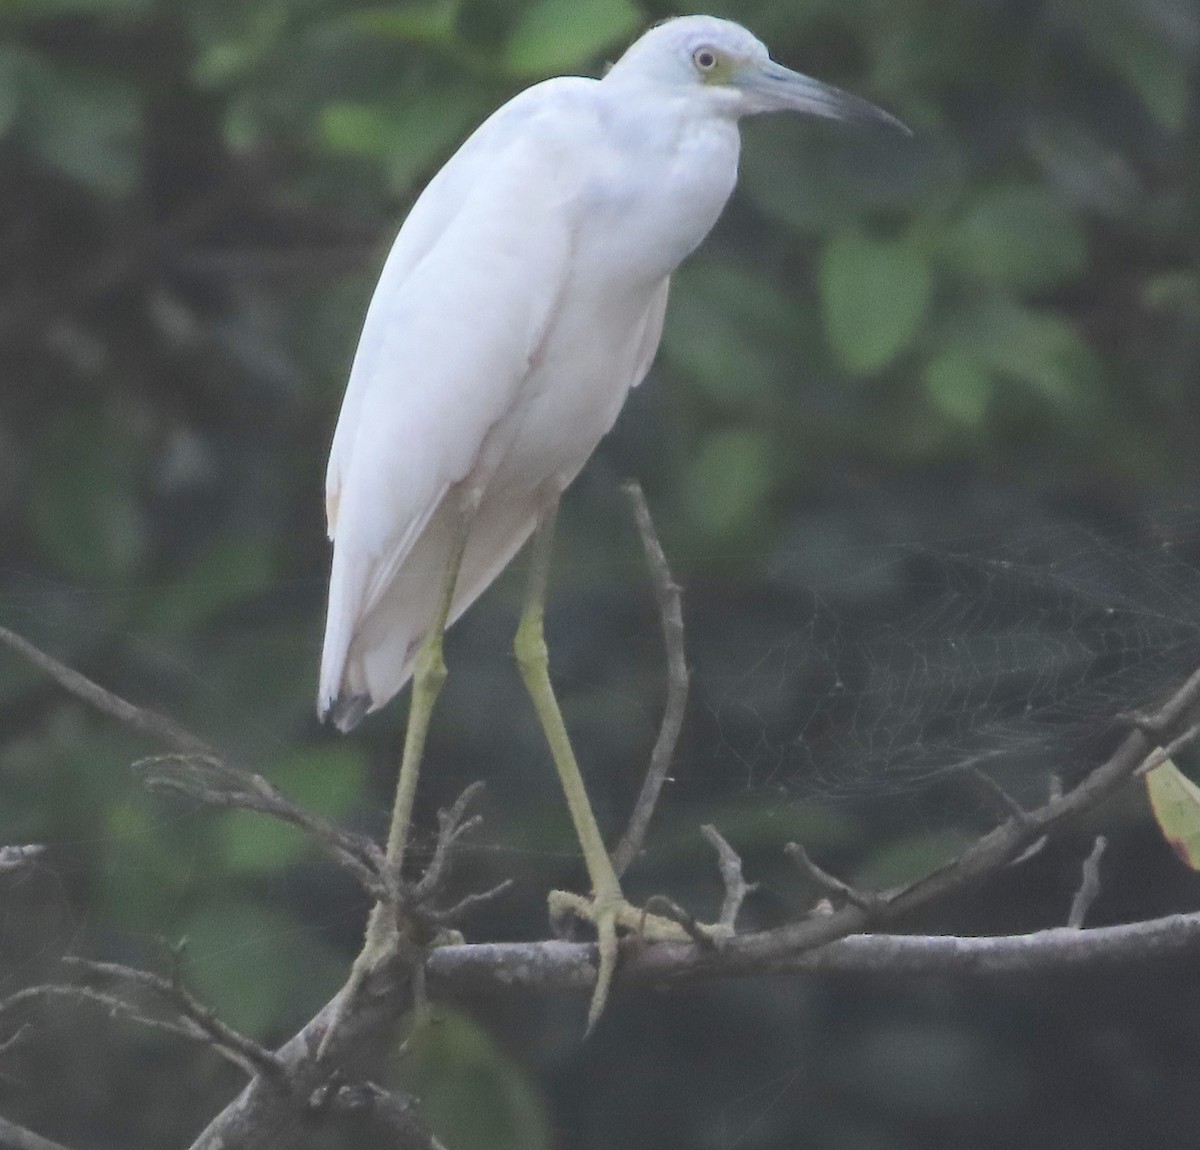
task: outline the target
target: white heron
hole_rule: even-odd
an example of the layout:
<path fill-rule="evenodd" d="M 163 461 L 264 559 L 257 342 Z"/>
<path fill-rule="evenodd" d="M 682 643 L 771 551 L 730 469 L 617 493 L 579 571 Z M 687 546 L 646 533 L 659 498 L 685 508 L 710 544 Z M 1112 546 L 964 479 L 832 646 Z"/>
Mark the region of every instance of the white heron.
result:
<path fill-rule="evenodd" d="M 542 617 L 552 526 L 559 498 L 613 424 L 628 392 L 646 376 L 661 338 L 671 275 L 712 229 L 736 184 L 742 115 L 784 111 L 903 127 L 893 117 L 861 99 L 780 66 L 748 30 L 727 20 L 693 15 L 663 22 L 640 37 L 600 80 L 566 76 L 539 83 L 511 99 L 480 126 L 431 180 L 404 221 L 370 302 L 334 437 L 327 473 L 327 528 L 334 547 L 317 709 L 346 731 L 415 679 L 387 855 L 397 871 L 402 861 L 425 734 L 445 673 L 441 636 L 540 528 L 515 646 L 519 666 L 551 749 L 588 868 L 593 897 L 566 902 L 593 922 L 600 942 L 600 968 L 589 1019 L 598 1017 L 615 966 L 617 928 L 632 920 L 595 821 L 548 676 Z M 361 960 L 371 958 L 373 927 Z"/>

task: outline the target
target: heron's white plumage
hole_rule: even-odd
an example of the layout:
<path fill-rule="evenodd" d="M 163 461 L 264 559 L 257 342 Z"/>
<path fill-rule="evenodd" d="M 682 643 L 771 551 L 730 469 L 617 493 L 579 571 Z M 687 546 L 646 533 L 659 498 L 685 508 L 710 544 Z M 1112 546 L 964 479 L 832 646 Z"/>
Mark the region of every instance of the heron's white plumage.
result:
<path fill-rule="evenodd" d="M 333 442 L 327 477 L 328 528 L 334 551 L 318 706 L 345 727 L 392 697 L 406 682 L 416 650 L 433 620 L 463 499 L 474 509 L 450 618 L 459 616 L 517 552 L 545 508 L 575 476 L 615 419 L 627 393 L 647 372 L 661 336 L 670 274 L 710 231 L 735 185 L 739 146 L 737 116 L 785 104 L 763 68 L 803 81 L 770 63 L 765 50 L 744 28 L 713 18 L 689 16 L 648 32 L 602 80 L 562 78 L 535 85 L 493 114 L 435 176 L 413 207 L 391 251 L 369 307 Z M 735 79 L 714 84 L 697 69 L 710 45 Z"/>

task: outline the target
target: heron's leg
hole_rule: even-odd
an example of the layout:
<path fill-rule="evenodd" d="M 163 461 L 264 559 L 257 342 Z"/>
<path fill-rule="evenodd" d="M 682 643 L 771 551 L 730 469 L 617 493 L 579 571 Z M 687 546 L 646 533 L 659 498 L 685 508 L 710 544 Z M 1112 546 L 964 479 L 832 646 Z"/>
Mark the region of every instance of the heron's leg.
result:
<path fill-rule="evenodd" d="M 386 861 L 395 879 L 399 881 L 411 822 L 420 768 L 433 710 L 447 676 L 444 654 L 444 637 L 469 532 L 471 512 L 463 505 L 457 518 L 437 607 L 431 626 L 420 646 L 414 663 L 413 682 L 405 741 L 386 847 Z M 377 903 L 367 930 L 367 947 L 371 946 L 373 934 L 381 930 L 377 922 L 384 908 Z"/>
<path fill-rule="evenodd" d="M 420 766 L 434 706 L 447 676 L 443 653 L 444 636 L 475 507 L 464 499 L 459 511 L 434 619 L 420 647 L 414 664 L 413 683 L 405 741 L 384 859 L 398 890 L 401 877 L 401 871 L 414 804 Z M 340 1022 L 343 1006 L 352 1000 L 369 972 L 383 959 L 392 954 L 399 940 L 400 923 L 395 905 L 380 901 L 373 907 L 369 917 L 363 947 L 356 959 L 345 989 L 318 1051 L 318 1058 L 323 1051 L 327 1040 Z"/>
<path fill-rule="evenodd" d="M 534 539 L 525 603 L 514 646 L 521 674 L 551 751 L 593 887 L 591 900 L 566 891 L 551 891 L 550 908 L 552 918 L 575 916 L 591 922 L 596 927 L 599 951 L 599 968 L 588 1017 L 589 1030 L 595 1023 L 603 1010 L 617 962 L 617 930 L 634 931 L 652 941 L 687 941 L 694 936 L 676 922 L 627 903 L 593 813 L 548 673 L 548 654 L 543 631 L 544 610 L 553 533 L 557 509 L 557 500 L 543 517 Z M 696 931 L 716 937 L 721 930 L 693 924 Z"/>
<path fill-rule="evenodd" d="M 557 500 L 544 516 L 535 534 L 525 603 L 514 644 L 519 669 L 551 751 L 592 884 L 593 900 L 589 903 L 566 896 L 570 906 L 557 907 L 552 895 L 552 913 L 557 909 L 586 915 L 596 926 L 599 949 L 599 969 L 589 1013 L 589 1028 L 595 1023 L 603 1009 L 617 962 L 617 925 L 628 922 L 628 907 L 589 802 L 584 784 L 549 677 L 548 654 L 543 631 L 544 606 L 557 505 Z"/>

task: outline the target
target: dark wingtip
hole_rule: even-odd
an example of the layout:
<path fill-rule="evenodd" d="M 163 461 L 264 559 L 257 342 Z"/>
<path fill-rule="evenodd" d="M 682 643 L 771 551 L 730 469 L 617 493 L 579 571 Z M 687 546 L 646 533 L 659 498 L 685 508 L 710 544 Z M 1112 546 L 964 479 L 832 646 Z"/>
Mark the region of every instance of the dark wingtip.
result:
<path fill-rule="evenodd" d="M 343 733 L 347 733 L 359 724 L 370 708 L 371 698 L 368 693 L 338 695 L 321 716 L 324 721 L 331 721 Z"/>

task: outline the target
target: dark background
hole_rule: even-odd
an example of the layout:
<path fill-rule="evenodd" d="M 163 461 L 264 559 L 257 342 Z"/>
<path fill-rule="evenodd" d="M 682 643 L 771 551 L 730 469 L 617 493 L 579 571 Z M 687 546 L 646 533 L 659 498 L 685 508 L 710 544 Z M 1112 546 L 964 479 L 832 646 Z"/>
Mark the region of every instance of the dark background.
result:
<path fill-rule="evenodd" d="M 783 62 L 862 93 L 906 119 L 913 140 L 778 117 L 746 124 L 741 188 L 712 237 L 678 275 L 658 364 L 565 502 L 547 626 L 556 680 L 602 824 L 616 834 L 637 789 L 662 706 L 663 666 L 654 600 L 620 482 L 641 479 L 685 597 L 695 689 L 672 783 L 629 894 L 667 893 L 705 915 L 720 887 L 698 824 L 715 821 L 762 883 L 743 925 L 767 925 L 803 914 L 814 895 L 780 853 L 797 838 L 828 868 L 863 883 L 893 884 L 933 866 L 998 817 L 964 767 L 976 763 L 1028 801 L 1077 776 L 1113 743 L 1117 711 L 1158 699 L 1200 660 L 1197 486 L 1200 193 L 1200 11 L 1192 0 L 760 0 L 712 7 L 749 25 Z M 312 713 L 327 561 L 322 518 L 324 462 L 361 317 L 386 246 L 421 184 L 486 112 L 532 80 L 567 70 L 594 73 L 665 7 L 618 0 L 455 0 L 373 6 L 342 0 L 9 0 L 0 9 L 0 620 L 132 699 L 169 712 L 313 808 L 365 831 L 384 829 L 405 712 L 396 704 L 345 739 L 318 727 Z M 789 977 L 617 998 L 586 1043 L 581 997 L 445 1003 L 389 1073 L 412 1089 L 452 1150 L 716 1150 L 1192 1146 L 1200 1123 L 1200 979 L 1184 965 L 1000 983 Z M 50 844 L 34 872 L 0 878 L 0 993 L 52 976 L 66 950 L 164 968 L 166 941 L 186 936 L 189 982 L 233 1023 L 272 1043 L 306 1020 L 342 981 L 366 910 L 353 889 L 284 828 L 149 799 L 127 767 L 151 752 L 0 653 L 0 842 Z M 455 630 L 417 811 L 424 845 L 436 806 L 485 777 L 485 825 L 461 860 L 463 890 L 512 875 L 517 889 L 467 924 L 471 939 L 541 937 L 546 890 L 585 882 L 568 821 L 508 651 L 520 594 L 519 563 Z M 46 1010 L 0 1062 L 0 1112 L 83 1149 L 184 1146 L 239 1085 L 210 1055 L 83 1010 Z M 1195 908 L 1200 887 L 1162 845 L 1138 788 L 1030 860 L 911 928 L 1006 933 L 1062 923 L 1095 831 L 1111 835 L 1097 924 Z"/>

